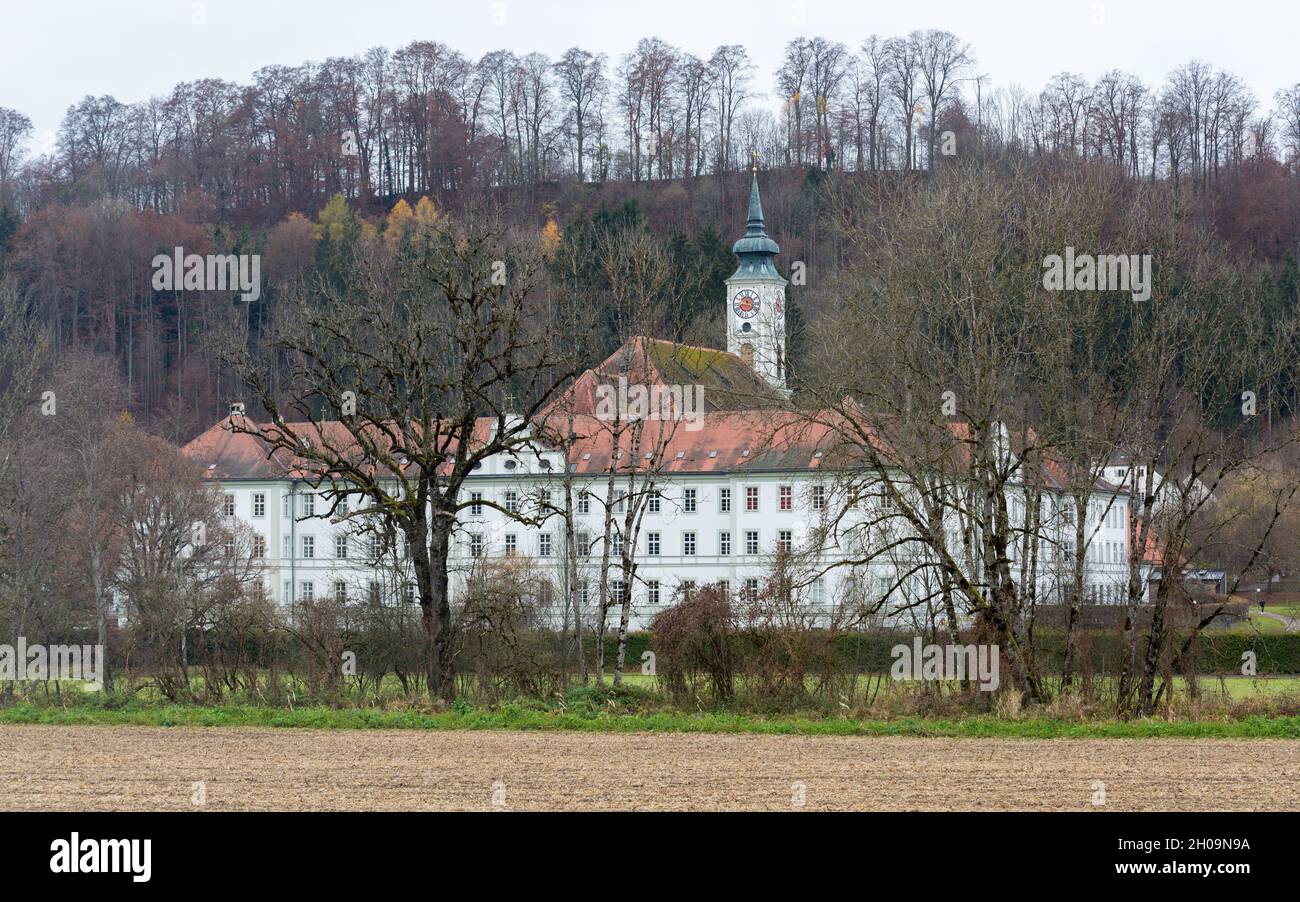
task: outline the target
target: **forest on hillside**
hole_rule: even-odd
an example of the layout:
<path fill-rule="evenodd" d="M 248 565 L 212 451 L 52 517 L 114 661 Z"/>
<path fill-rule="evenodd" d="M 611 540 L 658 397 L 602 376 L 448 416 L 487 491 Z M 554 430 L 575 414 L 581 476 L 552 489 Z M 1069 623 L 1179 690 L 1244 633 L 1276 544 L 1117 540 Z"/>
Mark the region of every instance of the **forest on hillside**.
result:
<path fill-rule="evenodd" d="M 729 246 L 742 232 L 750 165 L 759 166 L 768 231 L 782 246 L 781 267 L 803 262 L 808 283 L 793 287 L 792 366 L 799 370 L 799 335 L 836 299 L 826 292 L 853 256 L 841 237 L 896 189 L 932 181 L 945 166 L 1030 164 L 1049 183 L 1078 166 L 1111 172 L 1131 191 L 1158 184 L 1177 198 L 1176 214 L 1209 230 L 1256 284 L 1259 302 L 1286 310 L 1296 306 L 1300 244 L 1300 83 L 1259 99 L 1234 74 L 1197 59 L 1178 67 L 1159 85 L 1113 70 L 1091 82 L 1065 71 L 1034 92 L 1015 85 L 998 86 L 979 70 L 977 50 L 949 32 L 933 30 L 846 44 L 820 37 L 792 39 L 780 60 L 754 60 L 742 45 L 722 45 L 705 60 L 649 37 L 620 59 L 575 46 L 555 60 L 539 53 L 491 52 L 476 60 L 435 41 L 256 71 L 246 85 L 205 78 L 150 98 L 87 97 L 69 107 L 51 154 L 30 155 L 31 123 L 21 111 L 0 108 L 0 269 L 52 336 L 53 365 L 72 351 L 110 357 L 126 382 L 136 420 L 175 442 L 208 427 L 243 390 L 214 353 L 213 332 L 233 315 L 270 323 L 287 288 L 329 279 L 346 265 L 358 243 L 403 235 L 411 223 L 489 209 L 514 231 L 539 238 L 554 253 L 544 291 L 594 291 L 607 309 L 606 337 L 591 353 L 605 351 L 618 339 L 619 302 L 598 250 L 616 236 L 651 235 L 666 274 L 643 286 L 674 296 L 644 327 L 697 344 L 718 344 L 722 339 L 723 281 L 735 265 Z M 260 254 L 264 284 L 258 299 L 246 305 L 229 292 L 158 291 L 151 286 L 151 259 L 180 245 L 188 252 Z"/>

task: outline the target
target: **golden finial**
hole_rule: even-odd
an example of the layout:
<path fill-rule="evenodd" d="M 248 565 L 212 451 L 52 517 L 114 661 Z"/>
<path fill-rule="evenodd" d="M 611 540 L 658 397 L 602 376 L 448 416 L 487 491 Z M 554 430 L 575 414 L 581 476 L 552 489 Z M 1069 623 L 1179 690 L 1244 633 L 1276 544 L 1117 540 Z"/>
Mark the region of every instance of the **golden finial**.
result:
<path fill-rule="evenodd" d="M 751 170 L 755 175 L 758 171 L 757 160 L 757 151 L 752 149 L 751 154 L 752 163 Z"/>

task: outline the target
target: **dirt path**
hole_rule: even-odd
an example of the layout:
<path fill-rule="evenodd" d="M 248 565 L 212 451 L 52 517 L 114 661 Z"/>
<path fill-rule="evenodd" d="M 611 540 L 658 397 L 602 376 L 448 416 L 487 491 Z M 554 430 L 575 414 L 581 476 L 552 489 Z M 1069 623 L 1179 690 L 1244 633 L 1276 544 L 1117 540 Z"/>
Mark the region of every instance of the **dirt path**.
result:
<path fill-rule="evenodd" d="M 801 795 L 808 810 L 1300 810 L 1300 743 L 1283 740 L 1025 740 L 794 737 L 688 734 L 598 734 L 547 732 L 310 731 L 282 729 L 0 726 L 0 809 L 61 810 L 395 810 L 619 810 L 790 810 Z M 193 804 L 193 783 L 203 782 L 206 802 Z M 1105 783 L 1105 806 L 1092 805 L 1099 783 Z"/>

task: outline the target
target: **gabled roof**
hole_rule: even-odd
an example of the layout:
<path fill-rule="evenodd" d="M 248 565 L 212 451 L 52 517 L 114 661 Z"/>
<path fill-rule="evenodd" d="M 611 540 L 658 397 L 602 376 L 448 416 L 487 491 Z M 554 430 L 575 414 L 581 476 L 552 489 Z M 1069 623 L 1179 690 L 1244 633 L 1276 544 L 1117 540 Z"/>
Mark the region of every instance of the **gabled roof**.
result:
<path fill-rule="evenodd" d="M 566 409 L 565 397 L 571 392 L 575 414 L 594 416 L 597 412 L 598 389 L 603 385 L 617 387 L 621 376 L 629 383 L 647 386 L 692 386 L 702 393 L 702 409 L 708 411 L 770 409 L 784 402 L 783 395 L 761 378 L 739 356 L 720 350 L 643 337 L 636 337 L 629 340 L 603 361 L 582 374 L 564 396 L 552 403 L 543 416 Z"/>

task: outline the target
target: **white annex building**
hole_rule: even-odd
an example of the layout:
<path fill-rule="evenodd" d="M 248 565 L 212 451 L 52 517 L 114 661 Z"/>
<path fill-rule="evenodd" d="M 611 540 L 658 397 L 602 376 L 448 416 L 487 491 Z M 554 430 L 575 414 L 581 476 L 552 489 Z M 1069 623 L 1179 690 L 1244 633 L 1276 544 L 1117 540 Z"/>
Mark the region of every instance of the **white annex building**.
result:
<path fill-rule="evenodd" d="M 635 338 L 571 386 L 580 437 L 567 453 L 539 443 L 527 452 L 487 459 L 466 481 L 466 499 L 453 541 L 452 604 L 470 572 L 495 558 L 527 558 L 539 580 L 551 579 L 558 599 L 569 554 L 579 559 L 579 597 L 591 611 L 600 571 L 606 500 L 622 523 L 618 481 L 613 498 L 606 498 L 613 444 L 598 409 L 611 384 L 623 380 L 697 391 L 695 419 L 673 430 L 657 463 L 657 473 L 635 541 L 636 578 L 625 588 L 616 567 L 621 539 L 610 549 L 612 595 L 631 589 L 634 629 L 647 626 L 651 617 L 694 587 L 721 584 L 734 593 L 758 593 L 779 550 L 808 550 L 810 537 L 817 537 L 796 592 L 798 603 L 814 613 L 845 603 L 886 599 L 886 609 L 902 608 L 929 593 L 924 576 L 901 580 L 915 563 L 881 556 L 865 564 L 852 525 L 880 519 L 891 503 L 886 493 L 845 497 L 843 475 L 826 477 L 829 430 L 813 428 L 781 404 L 786 399 L 786 282 L 774 265 L 780 247 L 766 233 L 756 174 L 752 183 L 745 234 L 734 246 L 740 265 L 727 283 L 727 351 Z M 403 553 L 347 522 L 330 521 L 328 486 L 312 487 L 252 435 L 234 431 L 228 418 L 205 431 L 183 449 L 224 493 L 225 514 L 251 528 L 255 553 L 264 559 L 268 593 L 285 606 L 328 594 L 414 604 L 414 586 Z M 1127 576 L 1128 496 L 1108 483 L 1099 483 L 1088 518 L 1087 602 L 1120 601 Z M 1051 562 L 1073 557 L 1074 511 L 1059 479 L 1043 487 L 1041 523 L 1061 536 L 1056 549 L 1041 556 Z M 561 516 L 545 516 L 563 490 L 566 470 L 576 482 L 576 541 L 568 548 Z M 1040 600 L 1060 600 L 1066 567 L 1051 564 L 1040 569 Z M 1025 518 L 1024 496 L 1008 501 L 1013 517 Z M 511 511 L 542 521 L 534 526 L 509 517 Z M 840 524 L 828 534 L 820 530 L 830 518 Z M 242 405 L 232 405 L 232 417 L 242 416 Z"/>

